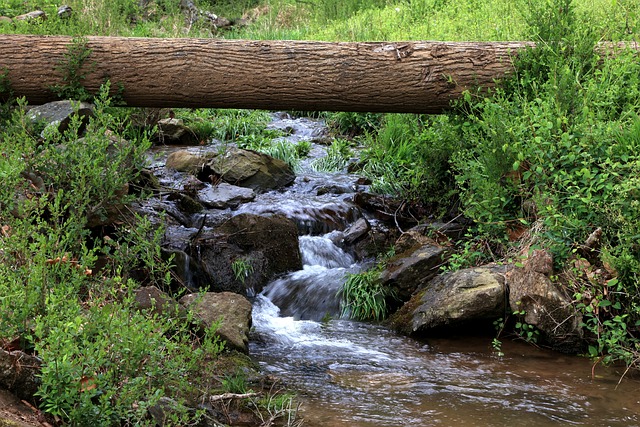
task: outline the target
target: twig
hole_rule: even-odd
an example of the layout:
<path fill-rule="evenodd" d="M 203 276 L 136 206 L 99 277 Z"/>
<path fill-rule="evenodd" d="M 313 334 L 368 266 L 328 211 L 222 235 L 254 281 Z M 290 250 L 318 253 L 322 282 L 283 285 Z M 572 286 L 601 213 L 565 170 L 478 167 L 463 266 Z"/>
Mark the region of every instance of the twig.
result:
<path fill-rule="evenodd" d="M 248 393 L 239 394 L 237 393 L 224 393 L 220 395 L 213 395 L 208 397 L 209 401 L 212 402 L 234 399 L 243 399 L 257 396 L 259 394 L 254 392 L 250 392 Z"/>

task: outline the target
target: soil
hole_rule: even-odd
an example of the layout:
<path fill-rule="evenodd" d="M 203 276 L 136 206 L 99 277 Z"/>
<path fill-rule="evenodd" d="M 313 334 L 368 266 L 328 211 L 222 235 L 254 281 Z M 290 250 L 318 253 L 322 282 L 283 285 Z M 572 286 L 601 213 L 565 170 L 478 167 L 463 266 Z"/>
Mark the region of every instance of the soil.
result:
<path fill-rule="evenodd" d="M 25 403 L 9 392 L 5 390 L 0 390 L 0 427 L 39 427 L 51 425 L 45 422 L 39 410 Z"/>

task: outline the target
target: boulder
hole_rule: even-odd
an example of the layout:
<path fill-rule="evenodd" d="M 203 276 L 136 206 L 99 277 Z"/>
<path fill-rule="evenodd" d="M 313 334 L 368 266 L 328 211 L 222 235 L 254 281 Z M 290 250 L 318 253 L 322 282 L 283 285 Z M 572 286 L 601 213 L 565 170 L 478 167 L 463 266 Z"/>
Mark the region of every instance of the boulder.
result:
<path fill-rule="evenodd" d="M 230 147 L 224 153 L 217 156 L 208 163 L 214 174 L 220 177 L 226 182 L 232 184 L 250 188 L 258 192 L 276 189 L 289 185 L 294 181 L 295 175 L 289 166 L 281 160 L 277 159 L 265 154 L 250 150 L 246 150 Z"/>
<path fill-rule="evenodd" d="M 209 186 L 199 191 L 198 192 L 198 197 L 201 203 L 205 206 L 211 208 L 223 209 L 228 208 L 234 208 L 241 204 L 254 200 L 256 195 L 252 189 L 228 184 L 223 182 L 214 186 Z"/>
<path fill-rule="evenodd" d="M 507 276 L 510 290 L 509 303 L 512 311 L 524 312 L 522 321 L 534 326 L 543 333 L 543 337 L 554 349 L 569 352 L 579 351 L 582 342 L 581 317 L 574 308 L 571 300 L 550 278 L 553 274 L 553 258 L 546 250 L 534 250 L 523 263 L 523 267 L 514 268 Z"/>
<path fill-rule="evenodd" d="M 34 122 L 44 122 L 46 125 L 43 133 L 46 134 L 48 128 L 53 127 L 57 127 L 58 131 L 63 132 L 68 129 L 71 118 L 76 114 L 80 116 L 85 126 L 91 116 L 93 117 L 94 106 L 89 103 L 70 100 L 61 100 L 33 107 L 28 112 L 27 117 Z"/>
<path fill-rule="evenodd" d="M 45 12 L 41 10 L 35 10 L 15 17 L 14 18 L 15 21 L 25 21 L 42 20 L 46 20 L 47 16 Z"/>
<path fill-rule="evenodd" d="M 196 134 L 191 129 L 184 125 L 183 121 L 181 119 L 171 118 L 166 118 L 158 121 L 157 124 L 158 129 L 157 140 L 161 143 L 167 144 L 190 145 L 198 144 L 199 142 Z"/>
<path fill-rule="evenodd" d="M 212 230 L 204 230 L 193 243 L 191 256 L 198 259 L 203 271 L 208 275 L 208 288 L 213 291 L 229 291 L 243 294 L 262 291 L 263 286 L 278 275 L 291 271 L 301 270 L 302 264 L 296 226 L 292 221 L 282 216 L 267 217 L 250 214 L 239 214 Z M 236 278 L 233 266 L 244 265 L 246 274 Z"/>
<path fill-rule="evenodd" d="M 192 153 L 186 150 L 181 150 L 170 153 L 165 164 L 166 168 L 173 169 L 180 172 L 187 172 L 192 173 L 200 169 L 208 162 L 208 158 L 206 156 Z"/>
<path fill-rule="evenodd" d="M 210 327 L 220 320 L 220 325 L 216 332 L 219 337 L 226 342 L 227 348 L 235 349 L 244 353 L 248 353 L 248 336 L 251 326 L 252 320 L 251 316 L 252 306 L 246 297 L 230 292 L 226 292 L 216 293 L 208 292 L 203 294 L 189 294 L 180 299 L 180 304 L 193 311 L 206 327 Z"/>
<path fill-rule="evenodd" d="M 505 315 L 507 296 L 507 290 L 505 282 L 505 274 L 512 267 L 503 265 L 488 266 L 466 269 L 441 275 L 432 280 L 422 289 L 418 292 L 399 310 L 390 319 L 392 325 L 400 332 L 408 335 L 417 334 L 422 334 L 445 327 L 452 328 L 470 325 L 478 325 L 478 321 L 493 320 Z"/>
<path fill-rule="evenodd" d="M 432 240 L 416 233 L 406 233 L 397 240 L 396 245 L 397 254 L 387 262 L 386 267 L 381 274 L 381 279 L 383 284 L 392 288 L 400 302 L 408 301 L 413 293 L 424 286 L 439 273 L 439 268 L 450 254 L 450 248 L 439 245 Z"/>

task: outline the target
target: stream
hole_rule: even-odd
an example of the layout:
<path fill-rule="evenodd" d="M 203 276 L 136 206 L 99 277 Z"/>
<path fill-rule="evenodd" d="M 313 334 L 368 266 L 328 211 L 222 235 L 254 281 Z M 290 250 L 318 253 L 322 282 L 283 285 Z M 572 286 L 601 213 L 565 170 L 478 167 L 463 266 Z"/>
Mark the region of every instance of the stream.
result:
<path fill-rule="evenodd" d="M 588 359 L 541 350 L 527 344 L 503 340 L 503 357 L 496 356 L 491 346 L 492 337 L 452 337 L 418 341 L 401 336 L 380 325 L 341 319 L 337 294 L 348 272 L 358 272 L 364 267 L 333 243 L 341 237 L 328 226 L 317 227 L 313 212 L 332 212 L 342 217 L 320 218 L 320 223 L 346 225 L 355 218 L 349 204 L 343 203 L 344 196 L 316 196 L 317 188 L 327 185 L 349 187 L 355 179 L 344 173 L 323 174 L 310 171 L 304 163 L 295 184 L 286 192 L 265 194 L 239 210 L 252 213 L 282 212 L 297 220 L 299 228 L 313 234 L 301 235 L 300 240 L 304 269 L 272 282 L 254 300 L 253 318 L 254 330 L 249 351 L 265 372 L 279 377 L 299 395 L 306 426 L 545 426 L 550 425 L 605 426 L 625 426 L 640 425 L 640 382 L 626 378 L 618 384 L 622 372 L 598 366 L 592 380 L 592 364 Z M 321 122 L 275 116 L 272 127 L 293 129 L 292 138 L 306 138 L 318 132 Z M 313 156 L 322 155 L 322 148 L 314 144 Z"/>
<path fill-rule="evenodd" d="M 592 364 L 588 359 L 556 353 L 506 339 L 502 343 L 503 357 L 498 357 L 491 347 L 492 336 L 454 336 L 420 341 L 401 336 L 379 324 L 351 321 L 340 317 L 339 291 L 347 274 L 360 272 L 367 266 L 338 247 L 344 229 L 362 215 L 348 200 L 356 189 L 356 177 L 345 172 L 323 173 L 313 171 L 309 164 L 325 154 L 327 147 L 313 143 L 310 158 L 300 165 L 294 184 L 284 190 L 261 194 L 253 201 L 225 213 L 284 214 L 296 222 L 300 236 L 300 248 L 304 267 L 268 284 L 260 294 L 253 296 L 253 327 L 249 351 L 265 373 L 281 378 L 289 389 L 297 394 L 306 426 L 356 427 L 383 426 L 547 426 L 564 425 L 587 426 L 640 426 L 640 382 L 632 377 L 620 380 L 623 370 L 597 366 L 592 379 Z M 324 131 L 323 121 L 304 118 L 294 119 L 280 112 L 274 115 L 270 127 L 287 130 L 287 141 L 312 140 Z"/>

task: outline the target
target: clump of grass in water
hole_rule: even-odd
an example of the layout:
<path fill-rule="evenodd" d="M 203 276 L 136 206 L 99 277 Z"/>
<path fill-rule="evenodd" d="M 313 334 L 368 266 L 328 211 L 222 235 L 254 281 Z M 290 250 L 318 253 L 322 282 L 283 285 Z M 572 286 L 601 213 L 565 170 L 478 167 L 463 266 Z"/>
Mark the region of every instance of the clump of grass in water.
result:
<path fill-rule="evenodd" d="M 387 298 L 393 295 L 391 290 L 383 286 L 379 278 L 379 269 L 375 269 L 355 274 L 349 274 L 345 283 L 338 294 L 341 296 L 341 317 L 349 317 L 356 320 L 369 320 L 382 321 L 388 314 Z"/>

